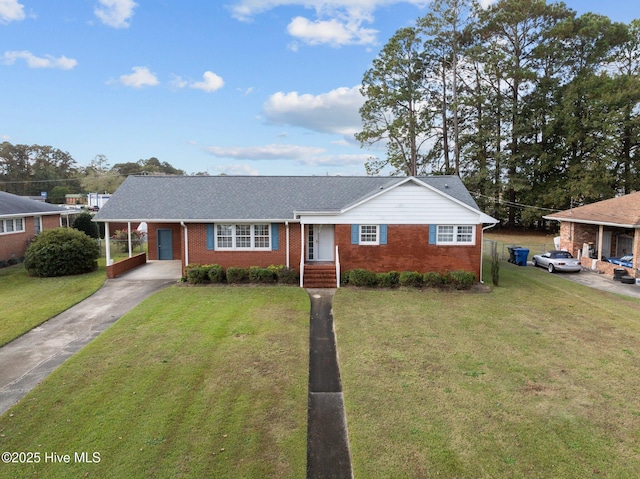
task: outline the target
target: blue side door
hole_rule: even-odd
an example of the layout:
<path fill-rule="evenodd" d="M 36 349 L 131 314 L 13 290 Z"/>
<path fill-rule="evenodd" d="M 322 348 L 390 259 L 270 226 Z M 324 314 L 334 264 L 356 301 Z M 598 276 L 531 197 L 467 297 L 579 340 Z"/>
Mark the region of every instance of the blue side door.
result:
<path fill-rule="evenodd" d="M 158 260 L 173 260 L 172 229 L 157 229 L 158 241 Z"/>

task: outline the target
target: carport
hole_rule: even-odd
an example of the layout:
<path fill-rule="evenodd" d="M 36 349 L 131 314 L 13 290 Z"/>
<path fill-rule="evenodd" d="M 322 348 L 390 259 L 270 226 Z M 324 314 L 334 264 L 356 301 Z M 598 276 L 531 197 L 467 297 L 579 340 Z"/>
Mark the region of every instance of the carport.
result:
<path fill-rule="evenodd" d="M 640 278 L 639 264 L 640 250 L 640 192 L 626 195 L 574 208 L 545 216 L 546 219 L 560 222 L 560 248 L 569 251 L 575 256 L 581 258 L 584 267 L 613 276 L 614 270 L 621 266 L 607 262 L 607 258 L 634 255 L 630 267 L 625 267 L 629 275 L 635 278 Z"/>

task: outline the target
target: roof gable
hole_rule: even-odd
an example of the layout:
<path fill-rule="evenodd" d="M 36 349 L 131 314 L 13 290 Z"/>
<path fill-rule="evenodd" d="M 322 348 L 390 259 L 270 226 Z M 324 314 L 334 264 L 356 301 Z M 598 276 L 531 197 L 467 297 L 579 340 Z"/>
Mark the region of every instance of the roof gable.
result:
<path fill-rule="evenodd" d="M 635 192 L 630 194 L 593 203 L 544 216 L 544 218 L 559 221 L 609 225 L 635 228 L 640 227 L 640 192 Z"/>

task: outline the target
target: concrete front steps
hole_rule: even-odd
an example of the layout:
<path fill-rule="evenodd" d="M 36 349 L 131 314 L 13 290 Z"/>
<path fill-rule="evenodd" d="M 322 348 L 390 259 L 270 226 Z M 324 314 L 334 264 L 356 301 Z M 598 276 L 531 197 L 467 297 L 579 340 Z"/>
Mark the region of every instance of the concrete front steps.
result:
<path fill-rule="evenodd" d="M 305 264 L 304 270 L 303 287 L 306 288 L 337 288 L 336 269 L 335 264 L 331 263 L 326 264 Z"/>

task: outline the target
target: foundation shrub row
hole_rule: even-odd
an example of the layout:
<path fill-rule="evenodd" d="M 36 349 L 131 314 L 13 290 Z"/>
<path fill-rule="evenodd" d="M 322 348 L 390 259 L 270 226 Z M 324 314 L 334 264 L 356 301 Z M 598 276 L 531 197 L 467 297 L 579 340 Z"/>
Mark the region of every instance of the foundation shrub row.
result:
<path fill-rule="evenodd" d="M 435 272 L 420 273 L 413 271 L 378 273 L 372 272 L 365 269 L 355 269 L 346 271 L 341 274 L 341 284 L 346 285 L 364 287 L 374 287 L 391 288 L 398 287 L 431 288 L 437 288 L 465 290 L 470 288 L 478 282 L 476 275 L 466 271 L 454 271 L 441 273 Z"/>
<path fill-rule="evenodd" d="M 186 272 L 185 281 L 191 284 L 218 283 L 239 284 L 237 283 L 284 284 L 297 284 L 299 281 L 299 276 L 296 270 L 288 268 L 282 265 L 272 265 L 266 268 L 260 267 L 241 268 L 237 267 L 229 267 L 225 270 L 222 266 L 215 264 L 201 265 L 203 264 L 189 264 L 186 268 Z"/>

